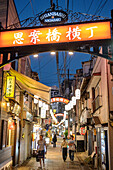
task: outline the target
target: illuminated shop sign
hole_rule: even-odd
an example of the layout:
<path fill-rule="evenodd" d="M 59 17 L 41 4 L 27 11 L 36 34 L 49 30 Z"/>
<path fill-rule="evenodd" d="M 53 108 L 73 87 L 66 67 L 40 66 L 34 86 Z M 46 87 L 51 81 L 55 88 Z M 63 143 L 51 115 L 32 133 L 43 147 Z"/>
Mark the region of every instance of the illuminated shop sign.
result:
<path fill-rule="evenodd" d="M 81 135 L 85 135 L 86 131 L 85 132 L 85 127 L 81 127 L 80 129 L 80 133 Z"/>
<path fill-rule="evenodd" d="M 57 11 L 52 11 L 46 12 L 40 15 L 39 18 L 39 19 L 42 24 L 48 24 L 59 23 L 63 23 L 67 21 L 68 17 L 67 13 L 63 11 L 59 10 L 55 10 Z"/>
<path fill-rule="evenodd" d="M 15 125 L 14 122 L 9 122 L 8 127 L 9 130 L 14 130 L 15 129 Z"/>
<path fill-rule="evenodd" d="M 15 77 L 13 76 L 7 76 L 6 79 L 6 92 L 5 96 L 8 98 L 14 98 L 15 94 Z"/>
<path fill-rule="evenodd" d="M 62 113 L 58 113 L 54 115 L 56 116 L 54 117 L 60 116 L 64 116 L 64 114 Z"/>
<path fill-rule="evenodd" d="M 79 42 L 96 40 L 109 39 L 111 39 L 110 22 L 108 21 L 104 22 L 98 22 L 90 23 L 76 24 L 59 26 L 47 27 L 40 27 L 28 29 L 21 29 L 8 31 L 1 31 L 0 34 L 0 48 L 7 47 L 25 46 L 34 45 L 49 44 L 73 42 Z"/>
<path fill-rule="evenodd" d="M 56 102 L 62 102 L 66 104 L 70 103 L 69 102 L 69 100 L 65 98 L 59 97 L 54 97 L 56 98 L 51 98 L 51 103 Z"/>

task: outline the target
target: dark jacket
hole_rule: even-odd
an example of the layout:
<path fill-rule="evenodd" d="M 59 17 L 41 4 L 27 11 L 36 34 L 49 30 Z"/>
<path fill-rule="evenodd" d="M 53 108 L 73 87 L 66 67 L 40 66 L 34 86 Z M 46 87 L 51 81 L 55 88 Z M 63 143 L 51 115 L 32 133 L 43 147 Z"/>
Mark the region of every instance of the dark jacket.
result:
<path fill-rule="evenodd" d="M 54 135 L 53 140 L 54 144 L 55 143 L 57 142 L 57 138 L 56 135 Z"/>

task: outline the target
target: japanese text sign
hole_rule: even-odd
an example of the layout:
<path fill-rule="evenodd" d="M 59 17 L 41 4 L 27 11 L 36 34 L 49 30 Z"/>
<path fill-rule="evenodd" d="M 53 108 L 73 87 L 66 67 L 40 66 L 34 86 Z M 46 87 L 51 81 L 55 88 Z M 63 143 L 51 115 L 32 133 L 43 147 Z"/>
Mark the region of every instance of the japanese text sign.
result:
<path fill-rule="evenodd" d="M 111 39 L 110 22 L 108 21 L 104 22 L 97 22 L 89 23 L 77 24 L 60 26 L 48 27 L 40 27 L 27 29 L 23 29 L 7 31 L 1 31 L 0 34 L 0 48 L 5 47 L 23 46 L 32 45 L 48 44 L 55 43 L 63 43 L 68 42 L 85 41 L 96 40 L 107 39 Z"/>
<path fill-rule="evenodd" d="M 9 98 L 14 98 L 15 94 L 15 77 L 13 76 L 7 76 L 7 78 L 6 83 L 7 81 L 6 88 L 6 97 Z"/>
<path fill-rule="evenodd" d="M 62 102 L 66 104 L 70 103 L 69 102 L 69 100 L 61 97 L 57 97 L 55 98 L 51 98 L 51 103 L 56 102 Z"/>

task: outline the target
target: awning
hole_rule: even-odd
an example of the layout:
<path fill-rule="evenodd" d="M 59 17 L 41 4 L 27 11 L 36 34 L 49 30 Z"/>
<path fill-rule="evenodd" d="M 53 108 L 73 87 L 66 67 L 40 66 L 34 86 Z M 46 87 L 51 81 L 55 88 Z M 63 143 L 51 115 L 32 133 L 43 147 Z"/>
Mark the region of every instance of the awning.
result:
<path fill-rule="evenodd" d="M 28 77 L 12 69 L 10 69 L 10 73 L 11 75 L 16 77 L 16 81 L 19 86 L 24 90 L 34 95 L 36 95 L 40 98 L 48 103 L 50 103 L 50 93 L 51 87 L 49 87 L 39 82 L 35 81 L 35 80 Z"/>

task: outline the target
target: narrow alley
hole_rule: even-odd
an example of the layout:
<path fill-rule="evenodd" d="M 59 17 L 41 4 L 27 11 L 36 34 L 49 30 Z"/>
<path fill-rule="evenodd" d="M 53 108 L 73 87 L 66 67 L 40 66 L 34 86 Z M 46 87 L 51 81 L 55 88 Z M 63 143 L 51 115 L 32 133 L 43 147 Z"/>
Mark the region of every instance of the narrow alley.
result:
<path fill-rule="evenodd" d="M 89 166 L 82 164 L 80 160 L 82 160 L 82 156 L 79 156 L 83 154 L 81 153 L 79 153 L 75 154 L 75 157 L 73 162 L 72 163 L 69 159 L 69 155 L 67 158 L 66 162 L 64 162 L 62 158 L 62 154 L 60 146 L 62 139 L 63 138 L 58 138 L 58 140 L 56 148 L 53 148 L 53 147 L 51 144 L 48 148 L 46 157 L 45 162 L 45 169 L 48 170 L 73 170 L 71 169 L 80 170 L 90 170 Z M 38 170 L 39 164 L 39 162 L 36 162 L 36 158 L 32 158 L 28 160 L 20 167 L 14 168 L 14 170 Z"/>

